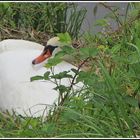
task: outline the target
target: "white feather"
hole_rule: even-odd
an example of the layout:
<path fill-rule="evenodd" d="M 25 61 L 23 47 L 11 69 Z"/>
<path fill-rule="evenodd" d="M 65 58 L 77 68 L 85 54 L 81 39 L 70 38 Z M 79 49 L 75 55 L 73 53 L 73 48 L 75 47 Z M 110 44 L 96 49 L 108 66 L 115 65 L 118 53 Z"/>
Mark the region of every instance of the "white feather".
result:
<path fill-rule="evenodd" d="M 58 94 L 53 88 L 57 86 L 56 85 L 49 81 L 36 81 L 30 82 L 30 77 L 38 75 L 42 75 L 48 70 L 42 66 L 44 65 L 42 64 L 47 63 L 47 60 L 41 64 L 36 66 L 32 66 L 32 60 L 38 56 L 42 51 L 44 47 L 44 46 L 40 45 L 40 44 L 29 41 L 12 39 L 8 39 L 0 42 L 0 109 L 3 111 L 7 110 L 11 113 L 13 109 L 16 113 L 25 116 L 27 115 L 36 117 L 41 116 L 43 112 L 46 107 L 46 105 L 51 106 L 52 106 L 54 102 L 56 102 L 59 95 Z M 59 64 L 55 67 L 54 72 L 57 73 L 64 71 L 70 70 L 72 68 L 76 68 L 76 67 L 64 61 L 63 62 Z M 66 85 L 70 85 L 70 83 L 68 79 L 62 79 L 62 84 Z M 51 40 L 47 43 L 55 45 L 55 41 Z M 47 108 L 46 113 L 47 115 L 49 108 L 48 110 Z"/>

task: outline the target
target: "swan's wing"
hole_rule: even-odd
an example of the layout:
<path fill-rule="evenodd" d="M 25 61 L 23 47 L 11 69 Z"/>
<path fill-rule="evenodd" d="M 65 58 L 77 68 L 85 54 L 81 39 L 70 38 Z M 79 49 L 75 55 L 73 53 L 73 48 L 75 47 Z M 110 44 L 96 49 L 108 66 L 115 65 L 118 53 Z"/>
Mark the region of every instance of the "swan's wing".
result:
<path fill-rule="evenodd" d="M 7 39 L 0 42 L 0 53 L 6 51 L 12 50 L 23 49 L 32 49 L 43 50 L 44 48 L 44 46 L 38 43 L 30 41 L 19 39 Z"/>

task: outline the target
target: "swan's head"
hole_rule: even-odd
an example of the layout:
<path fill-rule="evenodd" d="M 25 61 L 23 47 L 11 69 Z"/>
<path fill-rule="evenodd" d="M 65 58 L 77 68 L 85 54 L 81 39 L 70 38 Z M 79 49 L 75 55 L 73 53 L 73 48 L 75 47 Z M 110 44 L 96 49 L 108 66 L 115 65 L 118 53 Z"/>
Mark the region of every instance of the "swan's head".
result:
<path fill-rule="evenodd" d="M 47 44 L 44 48 L 43 52 L 36 58 L 32 61 L 32 63 L 33 65 L 38 64 L 46 60 L 52 56 L 54 56 L 57 52 L 61 50 L 60 48 L 62 45 L 63 44 L 59 41 L 59 37 L 55 37 L 51 38 L 50 40 L 48 40 Z"/>

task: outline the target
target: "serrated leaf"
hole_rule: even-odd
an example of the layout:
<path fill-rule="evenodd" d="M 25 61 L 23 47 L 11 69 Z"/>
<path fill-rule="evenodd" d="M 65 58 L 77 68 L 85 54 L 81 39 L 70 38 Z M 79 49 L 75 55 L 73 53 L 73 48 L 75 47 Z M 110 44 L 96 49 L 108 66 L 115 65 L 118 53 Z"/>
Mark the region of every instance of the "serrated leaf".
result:
<path fill-rule="evenodd" d="M 86 58 L 89 57 L 93 57 L 97 55 L 98 51 L 98 49 L 96 48 L 88 48 L 84 47 L 86 48 L 80 48 L 80 54 Z"/>
<path fill-rule="evenodd" d="M 69 87 L 67 87 L 63 85 L 60 85 L 58 86 L 53 89 L 58 90 L 59 90 L 61 94 L 68 91 Z"/>
<path fill-rule="evenodd" d="M 69 71 L 65 71 L 63 72 L 58 73 L 60 74 L 56 74 L 52 76 L 50 77 L 52 78 L 58 79 L 67 78 L 72 78 L 72 75 L 68 74 Z"/>
<path fill-rule="evenodd" d="M 62 62 L 62 59 L 58 57 L 55 57 L 48 60 L 48 61 L 44 66 L 47 68 L 52 68 L 50 67 L 55 66 L 61 62 Z"/>
<path fill-rule="evenodd" d="M 49 79 L 50 72 L 48 71 L 44 73 L 44 79 L 47 80 Z"/>
<path fill-rule="evenodd" d="M 77 84 L 79 82 L 84 82 L 84 84 L 89 85 L 93 85 L 94 82 L 95 84 L 95 82 L 97 78 L 97 77 L 94 73 L 82 71 L 80 71 L 76 80 Z"/>
<path fill-rule="evenodd" d="M 89 48 L 89 56 L 91 57 L 95 57 L 97 55 L 98 51 L 98 49 L 96 48 Z"/>
<path fill-rule="evenodd" d="M 59 50 L 59 52 L 55 54 L 55 57 L 59 58 L 63 58 L 63 57 L 65 54 L 65 52 L 61 50 L 60 52 Z"/>
<path fill-rule="evenodd" d="M 68 45 L 70 45 L 72 41 L 70 36 L 68 32 L 64 32 L 66 33 L 59 33 L 56 35 L 60 38 L 59 41 Z"/>
<path fill-rule="evenodd" d="M 62 47 L 62 50 L 64 54 L 73 54 L 75 50 L 71 47 L 67 46 L 63 46 L 65 47 Z"/>
<path fill-rule="evenodd" d="M 34 76 L 30 78 L 30 80 L 31 82 L 37 80 L 41 80 L 45 78 L 42 76 Z"/>

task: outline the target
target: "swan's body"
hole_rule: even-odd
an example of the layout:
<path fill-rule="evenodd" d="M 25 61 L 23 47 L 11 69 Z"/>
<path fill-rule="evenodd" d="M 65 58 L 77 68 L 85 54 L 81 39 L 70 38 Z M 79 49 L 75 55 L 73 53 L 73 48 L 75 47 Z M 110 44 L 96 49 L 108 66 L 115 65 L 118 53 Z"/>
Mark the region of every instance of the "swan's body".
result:
<path fill-rule="evenodd" d="M 47 81 L 36 81 L 30 82 L 30 77 L 38 75 L 42 75 L 47 71 L 46 67 L 45 69 L 41 63 L 37 66 L 33 66 L 32 64 L 32 60 L 37 56 L 40 54 L 44 47 L 44 46 L 41 45 L 33 42 L 22 40 L 6 39 L 8 40 L 1 41 L 0 44 L 0 109 L 3 111 L 7 110 L 11 112 L 13 110 L 22 115 L 25 116 L 25 115 L 30 116 L 41 116 L 43 112 L 46 107 L 46 105 L 53 105 L 53 104 L 56 100 L 58 96 L 58 92 L 53 89 L 53 88 L 57 86 L 51 82 Z M 63 62 L 59 64 L 55 67 L 54 72 L 57 73 L 64 71 L 70 70 L 72 68 L 76 68 L 76 67 L 64 61 Z M 66 85 L 70 84 L 68 79 L 63 79 L 62 84 Z M 45 63 L 48 61 L 46 60 L 43 62 Z"/>

